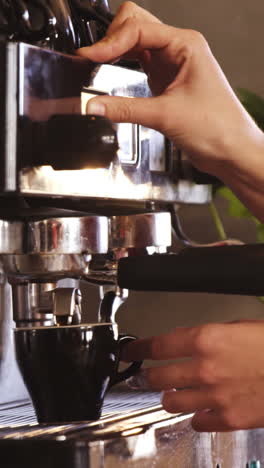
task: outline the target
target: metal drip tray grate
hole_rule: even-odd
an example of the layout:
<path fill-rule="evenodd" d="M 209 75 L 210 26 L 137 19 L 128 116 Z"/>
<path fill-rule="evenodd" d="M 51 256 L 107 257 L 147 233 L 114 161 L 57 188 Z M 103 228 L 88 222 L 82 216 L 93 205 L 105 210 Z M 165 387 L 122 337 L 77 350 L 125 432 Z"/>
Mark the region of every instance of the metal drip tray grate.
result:
<path fill-rule="evenodd" d="M 105 401 L 102 418 L 98 421 L 86 422 L 56 426 L 38 425 L 32 404 L 28 401 L 19 401 L 4 405 L 0 405 L 0 438 L 6 438 L 29 437 L 31 433 L 41 437 L 48 435 L 62 433 L 69 433 L 73 431 L 88 430 L 95 430 L 103 423 L 109 423 L 113 424 L 117 421 L 124 420 L 132 416 L 147 413 L 151 410 L 160 410 L 160 394 L 155 392 L 129 391 L 125 386 L 120 386 L 108 394 Z"/>
<path fill-rule="evenodd" d="M 0 405 L 0 435 L 2 429 L 6 426 L 24 425 L 29 424 L 36 423 L 36 418 L 34 410 L 32 405 L 29 401 L 25 400 L 26 401 L 21 401 L 15 402 L 9 405 Z"/>

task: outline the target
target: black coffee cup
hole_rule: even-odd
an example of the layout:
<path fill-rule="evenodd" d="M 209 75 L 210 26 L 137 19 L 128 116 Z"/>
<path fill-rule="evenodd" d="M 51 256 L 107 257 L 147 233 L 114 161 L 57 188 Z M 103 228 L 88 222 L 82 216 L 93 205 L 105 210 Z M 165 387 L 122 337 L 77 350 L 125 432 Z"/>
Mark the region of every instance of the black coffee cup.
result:
<path fill-rule="evenodd" d="M 38 422 L 43 423 L 67 423 L 76 421 L 95 420 L 100 417 L 105 394 L 110 387 L 134 375 L 140 368 L 142 362 L 134 362 L 126 369 L 120 372 L 118 370 L 120 360 L 121 348 L 128 342 L 136 338 L 128 335 L 118 335 L 117 324 L 109 323 L 103 324 L 86 324 L 73 326 L 26 328 L 15 329 L 15 341 L 17 361 L 22 375 L 36 411 Z"/>

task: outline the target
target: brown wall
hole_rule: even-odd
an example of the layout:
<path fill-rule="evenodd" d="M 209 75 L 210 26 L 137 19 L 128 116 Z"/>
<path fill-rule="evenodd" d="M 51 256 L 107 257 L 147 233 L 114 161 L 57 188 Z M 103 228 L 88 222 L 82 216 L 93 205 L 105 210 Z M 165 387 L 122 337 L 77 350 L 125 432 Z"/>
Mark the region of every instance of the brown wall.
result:
<path fill-rule="evenodd" d="M 263 24 L 264 16 L 264 3 L 258 0 L 161 0 L 145 0 L 134 2 L 149 10 L 165 22 L 174 26 L 199 30 L 207 39 L 213 51 L 233 86 L 247 87 L 264 95 L 264 81 L 263 54 L 264 32 Z M 114 9 L 123 2 L 119 0 L 112 0 L 111 4 Z"/>
<path fill-rule="evenodd" d="M 196 28 L 202 32 L 207 38 L 233 86 L 240 86 L 247 87 L 264 95 L 264 80 L 263 55 L 264 33 L 263 23 L 264 13 L 264 3 L 254 0 L 231 0 L 214 1 L 207 0 L 146 0 L 138 3 L 145 6 L 165 21 L 180 27 Z M 196 324 L 210 320 L 231 320 L 245 317 L 251 318 L 264 316 L 264 305 L 260 304 L 255 298 L 246 298 L 200 294 L 131 293 L 129 299 L 119 312 L 119 324 L 125 330 L 142 336 L 164 332 L 178 325 L 187 325 Z M 186 207 L 181 210 L 185 229 L 192 238 L 205 242 L 215 240 L 216 234 L 207 207 L 201 207 Z M 254 227 L 243 221 L 234 221 L 226 216 L 226 205 L 221 200 L 219 204 L 230 237 L 237 237 L 249 242 L 255 241 L 255 234 Z M 95 288 L 89 287 L 91 305 L 95 303 L 97 295 Z M 111 5 L 115 7 L 122 2 L 113 0 Z"/>

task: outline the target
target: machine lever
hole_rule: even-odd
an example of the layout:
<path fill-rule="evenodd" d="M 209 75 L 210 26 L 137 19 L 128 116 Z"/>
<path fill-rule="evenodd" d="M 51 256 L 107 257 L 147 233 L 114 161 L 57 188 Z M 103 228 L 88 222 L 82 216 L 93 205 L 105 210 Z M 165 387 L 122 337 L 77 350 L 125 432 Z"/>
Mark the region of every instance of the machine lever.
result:
<path fill-rule="evenodd" d="M 126 288 L 131 290 L 181 292 L 196 292 L 260 296 L 264 294 L 264 244 L 254 244 L 250 245 L 241 245 L 214 247 L 185 248 L 178 254 L 167 254 L 124 258 L 119 261 L 117 284 L 122 288 Z"/>

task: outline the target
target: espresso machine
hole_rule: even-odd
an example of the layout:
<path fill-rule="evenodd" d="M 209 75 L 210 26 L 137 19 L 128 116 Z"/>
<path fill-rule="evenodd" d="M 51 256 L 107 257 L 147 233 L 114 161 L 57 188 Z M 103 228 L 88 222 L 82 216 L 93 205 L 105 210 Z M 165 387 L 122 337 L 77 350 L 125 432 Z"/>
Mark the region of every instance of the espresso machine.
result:
<path fill-rule="evenodd" d="M 263 463 L 262 430 L 229 434 L 195 434 L 190 427 L 191 415 L 171 415 L 162 410 L 159 394 L 151 392 L 132 392 L 122 386 L 107 398 L 103 417 L 98 421 L 56 425 L 38 425 L 26 390 L 17 368 L 13 340 L 13 328 L 49 327 L 81 324 L 84 320 L 80 281 L 97 285 L 100 296 L 98 323 L 115 323 L 115 313 L 127 298 L 129 290 L 198 291 L 241 294 L 263 294 L 261 254 L 258 246 L 239 246 L 203 247 L 194 245 L 183 235 L 176 208 L 183 203 L 202 204 L 210 202 L 213 178 L 194 169 L 186 156 L 159 132 L 134 124 L 113 124 L 103 117 L 85 115 L 88 99 L 101 94 L 135 97 L 148 97 L 150 93 L 145 75 L 136 62 L 121 61 L 115 65 L 94 63 L 76 56 L 74 52 L 77 48 L 92 44 L 103 37 L 113 17 L 106 0 L 0 0 L 0 93 L 0 251 L 1 273 L 0 342 L 0 458 L 3 468 L 31 467 L 98 468 L 116 466 L 145 466 L 214 467 L 259 467 Z M 228 269 L 228 277 L 222 278 L 231 254 L 240 264 Z M 177 237 L 177 255 L 171 253 L 172 233 Z M 252 264 L 259 271 L 253 282 L 250 271 Z"/>

